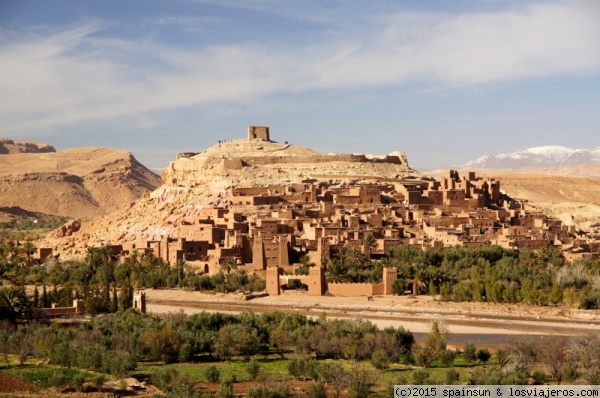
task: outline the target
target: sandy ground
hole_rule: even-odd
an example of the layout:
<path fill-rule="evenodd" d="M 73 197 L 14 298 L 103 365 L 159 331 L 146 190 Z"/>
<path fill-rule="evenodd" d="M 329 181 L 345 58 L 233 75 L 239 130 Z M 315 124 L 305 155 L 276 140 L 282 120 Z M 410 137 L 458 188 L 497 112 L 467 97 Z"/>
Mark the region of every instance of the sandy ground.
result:
<path fill-rule="evenodd" d="M 183 312 L 189 314 L 204 311 L 238 313 L 243 311 L 264 312 L 272 311 L 299 312 L 312 317 L 317 317 L 324 313 L 329 318 L 355 318 L 369 320 L 380 327 L 393 326 L 402 326 L 414 333 L 418 338 L 429 331 L 433 321 L 438 321 L 446 328 L 450 336 L 449 343 L 458 346 L 470 341 L 496 346 L 517 335 L 531 335 L 540 336 L 553 334 L 576 335 L 600 331 L 600 311 L 583 311 L 562 307 L 541 307 L 526 305 L 482 303 L 457 303 L 437 301 L 428 296 L 376 296 L 373 301 L 368 301 L 366 297 L 315 297 L 302 294 L 284 294 L 280 296 L 270 296 L 244 301 L 241 294 L 212 294 L 179 290 L 146 290 L 148 312 L 155 313 Z"/>

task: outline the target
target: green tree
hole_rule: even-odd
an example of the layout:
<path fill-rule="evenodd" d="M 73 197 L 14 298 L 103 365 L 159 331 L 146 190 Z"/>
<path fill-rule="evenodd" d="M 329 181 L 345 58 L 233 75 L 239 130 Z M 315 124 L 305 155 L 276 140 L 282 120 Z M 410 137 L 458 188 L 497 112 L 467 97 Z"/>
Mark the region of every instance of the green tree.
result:
<path fill-rule="evenodd" d="M 405 279 L 396 279 L 392 284 L 392 293 L 396 295 L 402 295 L 407 290 L 408 286 L 408 284 Z"/>
<path fill-rule="evenodd" d="M 444 337 L 440 331 L 438 323 L 434 322 L 431 330 L 424 340 L 418 342 L 413 345 L 412 350 L 413 355 L 422 366 L 426 368 L 430 366 L 433 361 L 437 359 L 446 348 L 446 343 Z"/>
<path fill-rule="evenodd" d="M 363 398 L 369 396 L 372 388 L 377 383 L 377 375 L 362 364 L 354 362 L 349 376 L 348 395 L 352 398 Z"/>
<path fill-rule="evenodd" d="M 477 358 L 477 349 L 474 343 L 469 342 L 464 345 L 463 352 L 463 356 L 466 361 L 471 364 L 475 362 Z"/>

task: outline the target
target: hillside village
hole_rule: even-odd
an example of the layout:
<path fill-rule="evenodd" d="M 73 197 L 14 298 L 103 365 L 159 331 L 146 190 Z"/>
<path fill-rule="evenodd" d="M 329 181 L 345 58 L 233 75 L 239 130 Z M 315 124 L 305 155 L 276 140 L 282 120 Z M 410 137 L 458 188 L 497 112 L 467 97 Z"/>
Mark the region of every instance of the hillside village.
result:
<path fill-rule="evenodd" d="M 393 178 L 376 176 L 315 178 L 307 173 L 299 173 L 299 180 L 281 179 L 275 184 L 230 187 L 217 206 L 204 206 L 192 217 L 187 216 L 170 221 L 170 232 L 157 239 L 110 241 L 113 254 L 124 258 L 134 253 L 141 255 L 151 253 L 171 265 L 181 261 L 196 265 L 203 273 L 217 274 L 223 262 L 233 260 L 238 267 L 263 276 L 270 267 L 279 267 L 291 271 L 305 255 L 315 264 L 334 257 L 342 249 L 354 249 L 371 258 L 382 258 L 393 246 L 412 245 L 422 248 L 449 247 L 457 245 L 475 248 L 492 244 L 511 249 L 540 249 L 555 246 L 570 260 L 600 256 L 600 242 L 557 219 L 553 219 L 502 193 L 500 181 L 479 177 L 473 171 L 462 175 L 451 169 L 438 181 L 412 172 L 403 152 L 380 157 L 361 155 L 324 155 L 308 153 L 303 156 L 251 156 L 242 151 L 233 155 L 220 153 L 216 159 L 221 172 L 229 176 L 244 172 L 260 174 L 262 164 L 285 174 L 293 167 L 300 169 L 312 164 L 336 164 L 342 159 L 353 164 L 376 165 L 400 167 L 407 172 Z M 194 171 L 201 171 L 205 165 L 193 166 L 195 159 L 206 158 L 206 153 L 180 153 L 163 175 L 163 183 L 171 189 L 194 189 Z M 250 126 L 247 142 L 257 145 L 275 144 L 270 138 L 268 127 Z M 284 152 L 290 145 L 286 143 L 278 146 Z M 51 250 L 45 249 L 44 256 L 50 255 Z"/>

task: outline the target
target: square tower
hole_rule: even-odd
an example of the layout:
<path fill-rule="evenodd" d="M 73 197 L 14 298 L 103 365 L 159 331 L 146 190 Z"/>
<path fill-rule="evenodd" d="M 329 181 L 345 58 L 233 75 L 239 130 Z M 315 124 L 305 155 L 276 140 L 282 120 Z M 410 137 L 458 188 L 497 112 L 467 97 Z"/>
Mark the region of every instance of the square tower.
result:
<path fill-rule="evenodd" d="M 269 127 L 265 126 L 249 126 L 248 129 L 248 140 L 269 141 L 270 141 L 269 132 Z"/>

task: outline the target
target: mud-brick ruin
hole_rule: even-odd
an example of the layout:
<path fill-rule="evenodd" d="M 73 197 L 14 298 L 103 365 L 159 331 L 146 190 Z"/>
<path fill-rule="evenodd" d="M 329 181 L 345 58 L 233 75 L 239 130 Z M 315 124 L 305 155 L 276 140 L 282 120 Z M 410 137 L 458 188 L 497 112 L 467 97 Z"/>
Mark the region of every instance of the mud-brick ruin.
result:
<path fill-rule="evenodd" d="M 181 260 L 196 265 L 201 272 L 215 275 L 224 261 L 235 261 L 238 267 L 267 277 L 267 291 L 279 295 L 281 285 L 287 281 L 281 270 L 293 271 L 306 254 L 315 265 L 302 280 L 308 287 L 308 294 L 366 295 L 389 294 L 391 284 L 396 277 L 392 270 L 384 269 L 383 283 L 351 285 L 329 284 L 325 281 L 322 259 L 332 259 L 342 248 L 355 249 L 372 258 L 382 258 L 393 246 L 412 245 L 421 248 L 464 246 L 475 248 L 491 244 L 509 248 L 539 249 L 553 246 L 561 250 L 568 259 L 600 255 L 600 244 L 577 232 L 574 227 L 536 211 L 502 193 L 499 180 L 478 178 L 472 171 L 462 175 L 451 169 L 439 181 L 422 175 L 409 167 L 405 153 L 397 152 L 382 156 L 359 154 L 321 154 L 307 148 L 272 141 L 268 127 L 250 126 L 247 139 L 220 142 L 205 151 L 180 153 L 163 174 L 163 187 L 146 200 L 157 208 L 168 206 L 166 197 L 206 197 L 203 205 L 194 205 L 183 215 L 172 209 L 168 217 L 160 222 L 162 235 L 152 239 L 112 242 L 115 254 L 123 256 L 152 253 L 172 265 Z M 376 246 L 364 244 L 367 235 L 375 237 Z"/>

